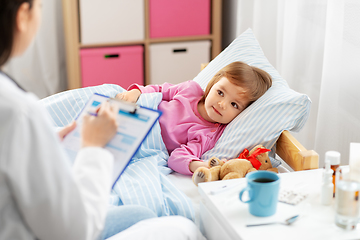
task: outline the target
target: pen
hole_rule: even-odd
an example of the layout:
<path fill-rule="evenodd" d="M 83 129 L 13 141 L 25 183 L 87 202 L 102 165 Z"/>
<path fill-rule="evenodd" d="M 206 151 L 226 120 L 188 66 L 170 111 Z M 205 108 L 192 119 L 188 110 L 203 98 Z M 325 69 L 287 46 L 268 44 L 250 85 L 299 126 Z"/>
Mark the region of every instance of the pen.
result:
<path fill-rule="evenodd" d="M 102 103 L 96 103 L 98 104 L 94 106 L 98 106 L 97 107 L 96 109 L 95 112 L 88 111 L 87 113 L 92 116 L 95 116 L 96 117 L 98 112 L 100 108 L 100 107 L 101 106 L 97 105 Z M 105 100 L 108 102 L 109 100 L 110 99 Z"/>

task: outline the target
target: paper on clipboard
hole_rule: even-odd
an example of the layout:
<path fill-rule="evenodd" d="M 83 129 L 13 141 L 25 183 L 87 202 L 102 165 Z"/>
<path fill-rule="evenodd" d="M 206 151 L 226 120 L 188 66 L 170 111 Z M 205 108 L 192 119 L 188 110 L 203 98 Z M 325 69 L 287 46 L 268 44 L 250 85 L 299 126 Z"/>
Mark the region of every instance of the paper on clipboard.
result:
<path fill-rule="evenodd" d="M 108 150 L 114 155 L 115 162 L 114 163 L 114 168 L 112 180 L 114 185 L 117 180 L 139 148 L 141 144 L 151 130 L 157 119 L 161 116 L 161 112 L 159 111 L 142 107 L 129 103 L 110 98 L 99 94 L 94 94 L 89 100 L 77 118 L 77 127 L 64 138 L 63 144 L 72 161 L 74 161 L 77 153 L 80 149 L 81 145 L 80 132 L 83 116 L 87 114 L 94 114 L 96 110 L 102 102 L 107 101 L 114 103 L 115 106 L 119 107 L 117 119 L 119 124 L 116 135 L 114 137 L 104 148 Z"/>

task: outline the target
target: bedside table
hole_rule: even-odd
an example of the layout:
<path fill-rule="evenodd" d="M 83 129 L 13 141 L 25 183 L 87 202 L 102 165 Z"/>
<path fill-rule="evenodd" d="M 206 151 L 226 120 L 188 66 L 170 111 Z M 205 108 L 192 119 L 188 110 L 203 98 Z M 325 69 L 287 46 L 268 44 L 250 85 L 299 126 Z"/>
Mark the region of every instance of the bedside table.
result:
<path fill-rule="evenodd" d="M 334 207 L 335 199 L 333 199 L 333 204 L 329 206 L 323 206 L 320 202 L 322 177 L 323 168 L 314 170 L 302 171 L 287 173 L 279 173 L 281 180 L 280 187 L 280 191 L 286 189 L 308 194 L 306 198 L 296 205 L 292 205 L 280 202 L 278 203 L 276 215 L 268 217 L 256 217 L 250 214 L 248 210 L 248 204 L 242 203 L 239 199 L 239 193 L 246 185 L 246 178 L 204 183 L 199 184 L 198 190 L 202 198 L 200 206 L 200 228 L 205 237 L 209 240 L 230 239 L 241 239 L 245 240 L 264 239 L 277 239 L 275 240 L 301 239 L 360 239 L 360 224 L 355 230 L 349 231 L 340 228 L 335 225 L 335 211 Z M 254 224 L 272 222 L 283 222 L 285 219 L 298 214 L 300 215 L 297 221 L 290 225 L 275 224 L 271 225 L 252 227 L 246 227 L 247 224 Z M 229 189 L 217 194 L 211 194 L 211 191 L 220 188 L 225 185 L 232 186 Z"/>

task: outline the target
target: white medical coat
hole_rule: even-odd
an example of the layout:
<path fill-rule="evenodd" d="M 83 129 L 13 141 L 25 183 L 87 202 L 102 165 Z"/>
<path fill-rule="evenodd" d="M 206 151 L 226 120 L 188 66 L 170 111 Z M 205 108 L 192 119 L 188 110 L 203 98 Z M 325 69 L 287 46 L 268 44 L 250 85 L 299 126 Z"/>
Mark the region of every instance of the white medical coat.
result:
<path fill-rule="evenodd" d="M 111 177 L 113 162 L 113 155 L 103 148 L 85 148 L 80 151 L 72 168 L 61 146 L 59 138 L 55 132 L 50 120 L 44 109 L 33 94 L 23 92 L 6 76 L 0 73 L 0 240 L 45 239 L 77 240 L 96 239 L 103 227 L 106 214 L 108 197 L 111 187 Z"/>

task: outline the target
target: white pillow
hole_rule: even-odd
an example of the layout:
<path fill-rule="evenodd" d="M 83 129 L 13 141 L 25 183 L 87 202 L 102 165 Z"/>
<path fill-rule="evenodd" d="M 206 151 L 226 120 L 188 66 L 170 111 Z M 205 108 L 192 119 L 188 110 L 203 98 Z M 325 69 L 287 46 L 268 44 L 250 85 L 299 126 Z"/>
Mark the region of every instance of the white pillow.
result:
<path fill-rule="evenodd" d="M 214 59 L 209 63 L 207 67 L 198 74 L 194 79 L 204 90 L 208 82 L 217 71 L 232 62 L 237 61 L 242 61 L 252 66 L 255 66 L 268 72 L 272 77 L 273 82 L 272 86 L 265 94 L 246 109 L 229 124 L 213 149 L 206 152 L 201 159 L 206 160 L 213 156 L 220 158 L 230 158 L 237 157 L 242 150 L 246 148 L 250 149 L 256 145 L 261 144 L 270 149 L 273 148 L 271 154 L 273 158 L 275 150 L 273 147 L 283 130 L 298 131 L 303 127 L 309 116 L 311 101 L 307 95 L 296 92 L 288 87 L 287 83 L 270 63 L 265 56 L 250 28 L 238 37 L 224 50 Z M 273 166 L 278 164 L 272 158 Z"/>

